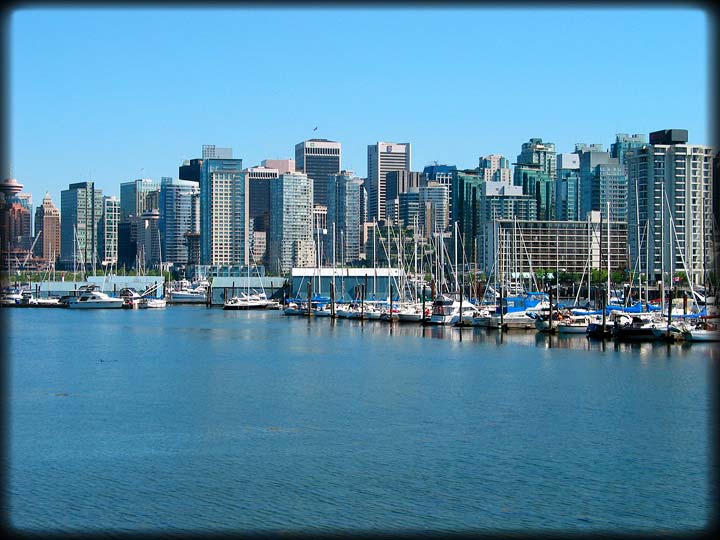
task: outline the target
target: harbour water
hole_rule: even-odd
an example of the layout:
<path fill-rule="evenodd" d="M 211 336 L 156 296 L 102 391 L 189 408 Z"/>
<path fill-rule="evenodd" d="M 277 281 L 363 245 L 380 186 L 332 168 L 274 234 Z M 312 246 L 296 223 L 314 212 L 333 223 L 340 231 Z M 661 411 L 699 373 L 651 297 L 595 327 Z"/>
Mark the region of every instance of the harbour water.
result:
<path fill-rule="evenodd" d="M 284 316 L 281 311 L 241 312 L 192 306 L 175 306 L 162 310 L 5 310 L 7 439 L 6 503 L 10 525 L 23 532 L 96 533 L 263 532 L 335 533 L 452 531 L 489 533 L 532 532 L 695 532 L 706 527 L 711 516 L 711 390 L 719 356 L 712 344 L 620 344 L 591 341 L 584 336 L 551 336 L 530 332 L 505 335 L 477 328 L 433 327 Z"/>

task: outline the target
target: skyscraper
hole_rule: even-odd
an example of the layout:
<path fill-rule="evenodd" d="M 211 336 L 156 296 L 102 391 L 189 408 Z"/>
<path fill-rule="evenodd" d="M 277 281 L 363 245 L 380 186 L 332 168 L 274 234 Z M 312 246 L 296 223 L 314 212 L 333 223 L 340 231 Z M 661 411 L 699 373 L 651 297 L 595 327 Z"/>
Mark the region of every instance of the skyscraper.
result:
<path fill-rule="evenodd" d="M 627 221 L 627 179 L 625 173 L 625 169 L 620 163 L 619 159 L 611 156 L 610 152 L 603 151 L 601 144 L 587 146 L 583 145 L 576 145 L 576 152 L 580 157 L 580 174 L 581 192 L 580 199 L 581 205 L 580 218 L 584 218 L 589 211 L 600 211 L 604 219 L 608 219 L 608 204 L 610 202 L 611 220 Z"/>
<path fill-rule="evenodd" d="M 632 267 L 648 273 L 652 281 L 663 279 L 667 286 L 669 277 L 680 271 L 685 272 L 693 285 L 705 285 L 714 265 L 712 150 L 709 146 L 688 143 L 688 131 L 673 129 L 650 132 L 650 144 L 627 152 L 629 210 L 628 233 Z"/>
<path fill-rule="evenodd" d="M 582 216 L 581 212 L 580 189 L 581 191 L 580 174 L 580 156 L 576 153 L 563 153 L 557 155 L 557 168 L 555 184 L 555 219 L 563 221 L 580 221 Z"/>
<path fill-rule="evenodd" d="M 528 164 L 539 165 L 540 170 L 543 171 L 549 180 L 554 181 L 556 173 L 556 152 L 554 143 L 544 143 L 541 138 L 532 138 L 527 142 L 522 144 L 521 152 L 517 157 L 517 164 Z M 518 181 L 516 169 L 514 185 L 523 185 Z"/>
<path fill-rule="evenodd" d="M 242 173 L 242 160 L 229 158 L 204 158 L 200 184 L 200 212 L 201 216 L 200 239 L 200 248 L 201 264 L 216 265 L 239 264 L 249 264 L 249 240 L 248 189 L 247 176 Z"/>
<path fill-rule="evenodd" d="M 35 247 L 35 255 L 45 260 L 54 264 L 56 260 L 60 255 L 60 210 L 54 205 L 48 191 L 47 191 L 41 205 L 37 207 L 35 215 L 35 236 L 40 235 Z"/>
<path fill-rule="evenodd" d="M 496 154 L 491 154 L 487 156 L 479 158 L 478 175 L 486 181 L 503 182 L 507 184 L 513 184 L 512 171 L 509 160 L 502 155 Z"/>
<path fill-rule="evenodd" d="M 411 143 L 378 142 L 368 146 L 368 173 L 367 186 L 369 202 L 368 207 L 368 220 L 376 219 L 380 222 L 384 222 L 386 218 L 387 188 L 387 174 L 391 171 L 397 171 L 401 170 L 410 171 L 411 167 Z"/>
<path fill-rule="evenodd" d="M 159 230 L 161 241 L 163 263 L 171 263 L 177 265 L 183 265 L 188 263 L 188 250 L 186 234 L 192 230 L 192 209 L 193 197 L 199 193 L 199 183 L 194 181 L 174 179 L 170 177 L 163 177 L 161 180 L 159 206 Z"/>
<path fill-rule="evenodd" d="M 360 256 L 360 230 L 361 226 L 360 217 L 360 192 L 362 185 L 362 179 L 355 177 L 353 171 L 344 171 L 329 178 L 327 189 L 328 198 L 327 217 L 327 230 L 330 237 L 328 258 L 344 264 L 358 260 Z"/>
<path fill-rule="evenodd" d="M 252 167 L 244 170 L 243 173 L 247 178 L 249 193 L 249 217 L 254 221 L 254 231 L 260 231 L 265 232 L 269 229 L 270 209 L 270 180 L 276 178 L 287 171 L 280 173 L 278 169 L 264 166 Z"/>
<path fill-rule="evenodd" d="M 102 202 L 102 215 L 98 227 L 98 258 L 100 263 L 104 266 L 113 266 L 117 265 L 118 259 L 118 227 L 120 220 L 120 202 L 118 198 L 113 196 L 104 196 Z"/>
<path fill-rule="evenodd" d="M 615 143 L 611 144 L 611 151 L 610 149 L 611 156 L 618 159 L 621 165 L 625 166 L 625 155 L 627 151 L 639 148 L 647 144 L 647 137 L 643 134 L 635 134 L 631 136 L 625 133 L 616 134 L 616 139 Z"/>
<path fill-rule="evenodd" d="M 268 246 L 270 267 L 280 275 L 287 275 L 293 267 L 308 267 L 315 266 L 315 246 L 312 234 L 313 228 L 313 181 L 304 173 L 293 172 L 284 174 L 270 181 L 270 228 L 268 232 Z"/>
<path fill-rule="evenodd" d="M 147 201 L 147 197 L 151 192 L 158 191 L 160 187 L 158 183 L 154 180 L 145 178 L 123 183 L 120 184 L 120 197 L 121 221 L 124 222 L 129 220 L 131 216 L 137 217 L 148 209 Z"/>
<path fill-rule="evenodd" d="M 98 247 L 98 224 L 101 218 L 103 210 L 103 203 L 102 190 L 95 189 L 93 181 L 87 181 L 70 184 L 68 189 L 61 192 L 61 262 L 66 269 L 73 269 L 76 265 L 82 267 L 97 263 Z"/>
<path fill-rule="evenodd" d="M 295 144 L 295 163 L 297 170 L 303 172 L 314 181 L 314 204 L 327 205 L 327 197 L 326 188 L 329 176 L 339 174 L 341 167 L 341 143 L 324 139 L 312 139 Z"/>

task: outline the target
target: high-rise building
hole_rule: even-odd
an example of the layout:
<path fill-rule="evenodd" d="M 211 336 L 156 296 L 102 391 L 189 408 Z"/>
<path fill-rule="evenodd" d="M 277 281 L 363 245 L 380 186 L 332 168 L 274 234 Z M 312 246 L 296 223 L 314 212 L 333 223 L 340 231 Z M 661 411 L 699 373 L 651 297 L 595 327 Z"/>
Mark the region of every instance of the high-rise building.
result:
<path fill-rule="evenodd" d="M 339 174 L 329 178 L 327 189 L 328 200 L 327 215 L 327 224 L 328 236 L 333 239 L 328 244 L 329 249 L 328 258 L 344 264 L 350 263 L 359 259 L 361 242 L 360 233 L 361 228 L 360 213 L 360 192 L 362 185 L 362 179 L 355 177 L 353 171 L 343 171 Z"/>
<path fill-rule="evenodd" d="M 651 283 L 662 279 L 668 286 L 670 277 L 677 272 L 685 272 L 693 285 L 705 285 L 714 266 L 713 209 L 712 149 L 708 146 L 688 143 L 688 131 L 674 129 L 651 132 L 649 144 L 626 153 L 629 183 L 628 190 L 629 206 L 628 232 L 631 257 L 631 267 L 650 277 Z"/>
<path fill-rule="evenodd" d="M 620 163 L 619 159 L 611 156 L 610 152 L 606 152 L 600 144 L 587 145 L 577 144 L 575 153 L 579 155 L 580 169 L 579 167 L 581 189 L 580 200 L 581 205 L 580 218 L 591 211 L 600 211 L 604 218 L 608 220 L 608 204 L 610 202 L 611 220 L 627 221 L 627 179 L 624 168 Z"/>
<path fill-rule="evenodd" d="M 422 175 L 418 172 L 402 170 L 388 172 L 386 178 L 386 219 L 393 223 L 398 221 L 397 211 L 399 194 L 406 192 L 412 188 L 419 187 L 428 183 L 422 180 Z"/>
<path fill-rule="evenodd" d="M 104 196 L 102 200 L 102 215 L 98 225 L 98 257 L 100 264 L 106 267 L 113 267 L 117 265 L 118 259 L 118 227 L 120 220 L 120 202 L 118 198 L 114 196 Z"/>
<path fill-rule="evenodd" d="M 621 165 L 625 166 L 625 155 L 627 151 L 639 148 L 647 144 L 647 137 L 643 134 L 635 134 L 631 136 L 625 133 L 616 134 L 616 139 L 615 143 L 611 144 L 611 151 L 610 149 L 611 156 L 618 159 Z"/>
<path fill-rule="evenodd" d="M 80 268 L 97 263 L 98 249 L 98 224 L 101 218 L 103 210 L 103 201 L 102 190 L 95 189 L 93 180 L 70 184 L 68 189 L 61 192 L 61 261 L 66 269 Z"/>
<path fill-rule="evenodd" d="M 57 259 L 60 255 L 60 210 L 54 205 L 48 191 L 46 193 L 41 205 L 37 207 L 35 215 L 35 236 L 40 235 L 35 247 L 35 256 L 39 257 L 49 262 L 54 264 Z"/>
<path fill-rule="evenodd" d="M 312 139 L 295 144 L 295 163 L 297 170 L 306 174 L 314 183 L 314 204 L 327 205 L 327 197 L 326 188 L 329 176 L 338 174 L 341 169 L 341 143 L 324 139 Z"/>
<path fill-rule="evenodd" d="M 487 156 L 479 158 L 478 175 L 486 181 L 501 182 L 508 184 L 512 184 L 513 180 L 512 171 L 509 160 L 502 155 L 496 154 L 491 154 Z"/>
<path fill-rule="evenodd" d="M 192 219 L 192 211 L 193 197 L 199 194 L 199 182 L 175 179 L 168 177 L 163 177 L 161 181 L 159 203 L 159 231 L 161 239 L 161 246 L 163 263 L 170 263 L 174 265 L 183 265 L 188 263 L 188 250 L 186 233 L 191 232 L 193 228 Z"/>
<path fill-rule="evenodd" d="M 139 264 L 143 269 L 154 268 L 159 268 L 161 260 L 161 244 L 159 228 L 160 212 L 156 209 L 143 211 L 138 220 L 137 245 L 137 249 Z"/>
<path fill-rule="evenodd" d="M 368 220 L 375 219 L 380 222 L 384 222 L 386 218 L 387 186 L 387 174 L 392 171 L 397 171 L 401 170 L 410 171 L 411 167 L 411 143 L 378 142 L 368 146 L 368 175 L 366 188 L 368 192 Z"/>
<path fill-rule="evenodd" d="M 537 219 L 544 220 L 550 220 L 554 219 L 555 208 L 554 197 L 554 182 L 540 163 L 517 163 L 514 172 L 514 185 L 522 187 L 523 194 L 530 196 L 535 200 Z"/>
<path fill-rule="evenodd" d="M 160 186 L 155 180 L 145 178 L 123 183 L 120 184 L 120 197 L 121 221 L 126 222 L 132 217 L 139 217 L 146 209 L 157 208 L 157 206 L 152 207 L 148 205 L 148 195 L 159 190 Z"/>
<path fill-rule="evenodd" d="M 555 185 L 555 216 L 557 220 L 564 221 L 577 221 L 581 220 L 581 204 L 580 195 L 581 191 L 580 168 L 580 155 L 576 153 L 562 153 L 557 155 L 557 167 Z"/>
<path fill-rule="evenodd" d="M 556 173 L 556 152 L 554 143 L 543 143 L 542 138 L 532 138 L 527 142 L 522 144 L 521 152 L 517 157 L 517 164 L 532 165 L 539 165 L 540 170 L 544 172 L 547 177 L 550 181 L 554 181 Z M 516 167 L 514 182 L 515 185 L 522 185 L 517 176 L 518 172 Z"/>
<path fill-rule="evenodd" d="M 225 147 L 216 147 L 215 145 L 207 144 L 202 146 L 202 160 L 209 159 L 233 159 L 232 154 L 232 149 Z"/>
<path fill-rule="evenodd" d="M 448 211 L 449 190 L 447 184 L 441 184 L 438 182 L 429 181 L 425 186 L 418 187 L 419 198 L 418 203 L 418 215 L 419 223 L 428 238 L 436 233 L 443 233 L 448 227 L 449 214 Z"/>
<path fill-rule="evenodd" d="M 254 231 L 267 231 L 269 227 L 270 211 L 270 180 L 276 178 L 281 174 L 279 170 L 275 168 L 269 168 L 263 165 L 259 167 L 252 167 L 244 170 L 243 173 L 247 178 L 249 189 L 249 213 L 250 219 L 254 220 Z"/>
<path fill-rule="evenodd" d="M 268 169 L 277 169 L 279 174 L 283 174 L 296 171 L 296 164 L 294 159 L 268 159 L 261 162 L 261 166 Z"/>
<path fill-rule="evenodd" d="M 200 186 L 200 214 L 201 218 L 200 237 L 201 264 L 208 265 L 248 264 L 250 252 L 249 237 L 248 189 L 247 176 L 242 173 L 242 160 L 229 158 L 221 159 L 204 157 Z"/>
<path fill-rule="evenodd" d="M 312 235 L 313 231 L 313 180 L 303 173 L 295 172 L 284 174 L 270 180 L 270 228 L 268 233 L 269 266 L 280 275 L 287 275 L 293 267 L 311 267 L 316 265 L 314 240 Z"/>
<path fill-rule="evenodd" d="M 178 179 L 183 180 L 194 181 L 199 183 L 201 174 L 203 159 L 192 159 L 190 160 L 185 160 L 179 168 L 179 172 Z"/>

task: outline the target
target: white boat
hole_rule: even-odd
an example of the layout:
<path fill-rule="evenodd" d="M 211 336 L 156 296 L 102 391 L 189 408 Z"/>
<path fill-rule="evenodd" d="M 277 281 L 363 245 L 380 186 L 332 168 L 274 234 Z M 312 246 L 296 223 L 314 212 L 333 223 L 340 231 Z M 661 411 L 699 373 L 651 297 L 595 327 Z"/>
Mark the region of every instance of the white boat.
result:
<path fill-rule="evenodd" d="M 138 308 L 143 309 L 158 309 L 165 308 L 167 303 L 166 299 L 158 298 L 142 297 L 138 303 Z"/>
<path fill-rule="evenodd" d="M 143 297 L 133 288 L 128 287 L 121 289 L 119 295 L 123 300 L 123 307 L 132 309 L 133 308 L 140 308 L 139 304 Z"/>
<path fill-rule="evenodd" d="M 0 298 L 0 304 L 7 305 L 20 304 L 23 298 L 22 294 L 22 290 L 18 288 L 4 290 Z"/>
<path fill-rule="evenodd" d="M 571 315 L 571 316 L 562 320 L 557 322 L 557 330 L 559 334 L 586 334 L 590 318 L 584 315 Z"/>
<path fill-rule="evenodd" d="M 79 309 L 106 309 L 123 308 L 123 298 L 112 297 L 101 290 L 99 286 L 95 285 L 89 285 L 77 290 L 78 294 L 75 296 L 64 297 L 68 308 Z"/>
<path fill-rule="evenodd" d="M 401 322 L 413 322 L 420 323 L 423 319 L 423 308 L 422 303 L 416 303 L 403 304 L 398 310 L 398 320 Z M 426 309 L 428 315 L 431 313 Z"/>
<path fill-rule="evenodd" d="M 683 332 L 685 341 L 702 342 L 715 342 L 720 341 L 720 327 L 716 323 L 704 320 L 696 324 L 691 326 Z"/>
<path fill-rule="evenodd" d="M 205 304 L 207 301 L 207 295 L 210 283 L 205 280 L 192 285 L 186 280 L 182 280 L 177 286 L 170 289 L 168 293 L 168 299 L 171 304 Z"/>
<path fill-rule="evenodd" d="M 241 310 L 262 309 L 266 309 L 269 302 L 265 294 L 266 293 L 249 293 L 241 292 L 239 296 L 233 296 L 224 302 L 223 309 L 228 310 Z"/>
<path fill-rule="evenodd" d="M 460 301 L 448 296 L 440 295 L 433 302 L 431 310 L 431 315 L 427 323 L 431 325 L 446 325 L 453 324 L 453 322 L 459 320 L 460 310 Z"/>

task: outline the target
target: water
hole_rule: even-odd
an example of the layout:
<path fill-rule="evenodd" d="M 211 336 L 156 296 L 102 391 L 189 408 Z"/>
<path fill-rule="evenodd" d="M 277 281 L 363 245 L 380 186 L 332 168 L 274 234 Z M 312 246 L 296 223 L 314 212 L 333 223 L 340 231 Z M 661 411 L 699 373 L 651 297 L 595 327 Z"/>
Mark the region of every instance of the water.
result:
<path fill-rule="evenodd" d="M 233 312 L 194 306 L 173 306 L 163 310 L 99 310 L 3 309 L 8 355 L 8 472 L 5 490 L 10 524 L 23 532 L 252 532 L 273 531 L 349 533 L 427 531 L 488 532 L 536 531 L 609 532 L 698 531 L 711 518 L 710 483 L 711 380 L 719 357 L 709 344 L 602 344 L 580 336 L 556 337 L 529 333 L 504 335 L 480 329 L 437 328 L 283 316 L 281 312 Z"/>

